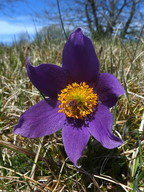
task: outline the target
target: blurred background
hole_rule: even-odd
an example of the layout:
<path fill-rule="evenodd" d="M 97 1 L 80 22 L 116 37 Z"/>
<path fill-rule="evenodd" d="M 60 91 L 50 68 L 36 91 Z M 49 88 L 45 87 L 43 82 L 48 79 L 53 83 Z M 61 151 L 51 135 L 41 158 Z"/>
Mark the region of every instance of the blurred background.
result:
<path fill-rule="evenodd" d="M 37 0 L 39 1 L 31 0 L 0 0 L 0 42 L 3 43 L 9 44 L 15 41 L 31 41 L 36 40 L 43 37 L 43 38 L 47 37 L 55 39 L 64 39 L 63 32 L 61 25 L 61 20 L 62 20 L 66 34 L 73 30 L 77 27 L 81 27 L 93 38 L 103 38 L 112 36 L 117 35 L 124 39 L 136 39 L 139 32 L 144 24 L 144 0 L 78 0 L 64 1 L 66 0 Z"/>

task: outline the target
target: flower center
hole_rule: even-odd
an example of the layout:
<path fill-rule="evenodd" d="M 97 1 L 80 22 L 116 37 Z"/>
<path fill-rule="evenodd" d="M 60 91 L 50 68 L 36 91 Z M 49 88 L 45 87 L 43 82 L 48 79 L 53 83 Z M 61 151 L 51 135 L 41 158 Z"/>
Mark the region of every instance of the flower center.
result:
<path fill-rule="evenodd" d="M 59 96 L 58 99 L 60 102 L 59 108 L 62 108 L 57 112 L 62 112 L 68 117 L 70 117 L 78 119 L 82 119 L 93 112 L 96 107 L 98 101 L 98 97 L 96 93 L 95 95 L 93 88 L 91 88 L 84 82 L 83 82 L 79 84 L 78 83 L 74 83 L 70 84 L 64 89 L 61 92 L 58 96 Z"/>

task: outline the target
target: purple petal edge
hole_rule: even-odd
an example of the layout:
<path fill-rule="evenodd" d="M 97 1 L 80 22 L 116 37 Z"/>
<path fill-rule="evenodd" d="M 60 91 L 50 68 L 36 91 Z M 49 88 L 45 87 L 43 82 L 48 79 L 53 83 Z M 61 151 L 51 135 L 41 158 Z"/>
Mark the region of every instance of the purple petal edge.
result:
<path fill-rule="evenodd" d="M 89 83 L 92 81 L 97 80 L 99 72 L 99 62 L 95 52 L 94 46 L 89 38 L 85 36 L 80 28 L 79 28 L 72 33 L 71 34 L 67 42 L 64 47 L 63 51 L 62 60 L 62 67 L 69 72 L 70 75 L 73 80 L 74 81 L 78 83 L 82 82 L 86 82 Z"/>
<path fill-rule="evenodd" d="M 88 129 L 91 135 L 98 141 L 102 144 L 102 146 L 108 149 L 112 149 L 117 147 L 121 145 L 123 143 L 121 139 L 120 138 L 113 135 L 112 131 L 113 117 L 111 113 L 109 111 L 107 107 L 102 104 L 99 104 L 95 113 L 94 120 L 89 123 L 89 127 Z"/>
<path fill-rule="evenodd" d="M 61 89 L 65 88 L 65 87 L 68 83 L 68 76 L 65 70 L 58 66 L 51 64 L 42 64 L 36 67 L 33 67 L 30 63 L 30 57 L 28 57 L 27 60 L 27 73 L 31 81 L 38 90 L 45 95 L 55 99 L 56 97 L 57 99 L 57 94 L 59 93 Z"/>
<path fill-rule="evenodd" d="M 77 164 L 78 159 L 80 158 L 85 147 L 86 146 L 89 139 L 90 135 L 88 131 L 85 127 L 78 128 L 74 127 L 69 124 L 69 125 L 63 127 L 62 131 L 62 135 L 64 147 L 67 154 L 69 158 L 74 164 L 76 167 L 80 167 Z"/>
<path fill-rule="evenodd" d="M 48 101 L 43 100 L 31 107 L 25 112 L 22 114 L 17 125 L 15 126 L 14 131 L 15 134 L 19 134 L 25 137 L 32 138 L 40 137 L 44 136 L 49 135 L 57 131 L 62 128 L 65 121 L 65 116 L 64 114 L 60 112 L 59 114 L 58 110 L 59 110 L 57 105 L 54 100 L 53 102 L 51 99 L 46 100 Z"/>
<path fill-rule="evenodd" d="M 98 95 L 100 101 L 109 108 L 114 106 L 118 100 L 118 98 L 119 96 L 124 94 L 124 89 L 116 77 L 111 74 L 107 73 L 100 73 L 99 78 L 99 79 L 96 89 L 95 89 Z"/>

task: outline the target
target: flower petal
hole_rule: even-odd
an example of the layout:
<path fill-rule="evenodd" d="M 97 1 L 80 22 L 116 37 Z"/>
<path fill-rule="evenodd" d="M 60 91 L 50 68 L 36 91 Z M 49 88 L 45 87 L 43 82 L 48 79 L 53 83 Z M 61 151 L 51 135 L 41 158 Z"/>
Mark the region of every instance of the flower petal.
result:
<path fill-rule="evenodd" d="M 19 134 L 25 137 L 32 138 L 40 137 L 48 135 L 53 133 L 57 131 L 62 128 L 65 120 L 65 116 L 62 112 L 58 113 L 58 109 L 59 110 L 56 103 L 50 99 L 46 100 L 48 101 L 44 100 L 41 101 L 35 105 L 31 107 L 25 112 L 22 115 L 17 125 L 15 126 L 14 131 L 15 134 Z"/>
<path fill-rule="evenodd" d="M 82 127 L 80 128 L 74 127 L 69 124 L 69 125 L 66 126 L 66 124 L 62 130 L 62 134 L 64 147 L 67 154 L 69 158 L 74 164 L 76 167 L 77 165 L 77 161 L 81 156 L 84 149 L 89 139 L 90 135 L 86 127 Z"/>
<path fill-rule="evenodd" d="M 101 102 L 108 107 L 111 107 L 115 105 L 118 100 L 118 97 L 123 94 L 124 94 L 124 89 L 116 77 L 111 74 L 105 73 L 100 73 L 99 78 L 98 84 L 96 88 L 96 91 L 98 95 Z"/>
<path fill-rule="evenodd" d="M 37 89 L 45 95 L 50 97 L 52 98 L 56 98 L 58 93 L 62 89 L 67 85 L 68 81 L 67 72 L 66 74 L 65 70 L 58 66 L 50 64 L 42 64 L 36 67 L 34 67 L 30 64 L 29 57 L 27 60 L 27 72 L 29 77 L 31 81 Z"/>
<path fill-rule="evenodd" d="M 122 144 L 123 143 L 121 139 L 113 135 L 112 131 L 112 127 L 113 119 L 112 115 L 109 111 L 107 107 L 102 104 L 99 104 L 97 108 L 97 110 L 94 117 L 96 118 L 93 121 L 89 122 L 89 127 L 88 129 L 91 135 L 103 145 L 103 147 L 110 149 L 115 148 Z"/>
<path fill-rule="evenodd" d="M 94 81 L 97 79 L 99 72 L 99 62 L 95 52 L 94 47 L 91 41 L 88 37 L 84 36 L 82 30 L 79 28 L 71 34 L 69 38 L 67 43 L 65 45 L 63 52 L 62 63 L 62 67 L 68 71 L 74 82 L 75 80 L 77 83 L 84 82 L 91 83 L 89 82 Z"/>

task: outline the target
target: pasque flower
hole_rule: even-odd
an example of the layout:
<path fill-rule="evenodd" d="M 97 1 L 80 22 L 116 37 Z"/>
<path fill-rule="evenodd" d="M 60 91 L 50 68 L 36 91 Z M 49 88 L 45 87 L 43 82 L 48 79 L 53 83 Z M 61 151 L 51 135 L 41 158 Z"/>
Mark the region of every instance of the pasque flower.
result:
<path fill-rule="evenodd" d="M 110 149 L 117 147 L 122 144 L 122 140 L 119 138 L 113 135 L 112 130 L 113 117 L 109 110 L 109 108 L 115 105 L 120 95 L 124 94 L 124 90 L 116 77 L 111 74 L 105 73 L 100 73 L 99 68 L 99 62 L 92 44 L 91 40 L 83 34 L 82 30 L 78 27 L 70 36 L 64 47 L 62 57 L 62 67 L 51 64 L 42 64 L 34 68 L 30 63 L 29 58 L 27 60 L 27 73 L 31 81 L 38 90 L 49 98 L 43 100 L 31 107 L 25 112 L 23 113 L 14 129 L 14 133 L 30 138 L 34 138 L 49 135 L 61 129 L 62 129 L 62 137 L 65 150 L 70 160 L 77 166 L 77 161 L 81 156 L 84 149 L 91 135 L 104 146 L 103 147 Z"/>

